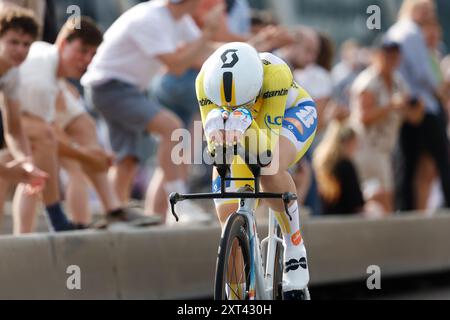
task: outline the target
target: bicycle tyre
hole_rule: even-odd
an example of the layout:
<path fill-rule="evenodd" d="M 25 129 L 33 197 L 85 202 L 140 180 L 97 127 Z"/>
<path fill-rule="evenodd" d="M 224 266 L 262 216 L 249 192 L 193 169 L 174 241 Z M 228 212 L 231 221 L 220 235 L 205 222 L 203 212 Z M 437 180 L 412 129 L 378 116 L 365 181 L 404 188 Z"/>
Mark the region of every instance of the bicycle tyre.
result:
<path fill-rule="evenodd" d="M 246 220 L 243 216 L 235 213 L 229 218 L 220 243 L 216 267 L 215 284 L 215 291 L 214 300 L 226 300 L 226 280 L 228 269 L 228 260 L 230 256 L 233 243 L 235 239 L 237 239 L 241 248 L 245 267 L 246 288 L 249 289 L 250 260 L 250 245 L 248 235 L 248 228 Z M 246 294 L 243 300 L 248 300 L 249 298 L 248 294 Z"/>

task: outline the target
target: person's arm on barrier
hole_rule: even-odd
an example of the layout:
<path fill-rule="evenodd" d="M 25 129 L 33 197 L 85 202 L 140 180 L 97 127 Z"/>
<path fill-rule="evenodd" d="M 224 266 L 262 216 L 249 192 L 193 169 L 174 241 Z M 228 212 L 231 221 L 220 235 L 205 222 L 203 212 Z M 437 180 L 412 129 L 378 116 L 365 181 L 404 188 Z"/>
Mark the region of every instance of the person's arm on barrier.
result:
<path fill-rule="evenodd" d="M 94 171 L 100 172 L 108 170 L 112 164 L 113 160 L 113 156 L 109 154 L 100 148 L 94 147 L 85 147 L 72 142 L 62 130 L 56 126 L 54 126 L 55 132 L 58 142 L 58 149 L 60 157 L 64 157 L 80 162 L 84 166 Z"/>

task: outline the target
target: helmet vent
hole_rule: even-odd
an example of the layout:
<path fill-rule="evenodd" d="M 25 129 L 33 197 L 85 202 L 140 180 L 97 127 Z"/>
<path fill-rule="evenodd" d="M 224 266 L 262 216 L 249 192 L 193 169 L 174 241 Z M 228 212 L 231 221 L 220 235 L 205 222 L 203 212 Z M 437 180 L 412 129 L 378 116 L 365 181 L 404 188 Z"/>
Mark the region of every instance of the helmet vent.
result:
<path fill-rule="evenodd" d="M 231 103 L 232 102 L 233 90 L 233 73 L 231 72 L 225 72 L 223 75 L 223 86 L 225 99 L 227 103 Z"/>

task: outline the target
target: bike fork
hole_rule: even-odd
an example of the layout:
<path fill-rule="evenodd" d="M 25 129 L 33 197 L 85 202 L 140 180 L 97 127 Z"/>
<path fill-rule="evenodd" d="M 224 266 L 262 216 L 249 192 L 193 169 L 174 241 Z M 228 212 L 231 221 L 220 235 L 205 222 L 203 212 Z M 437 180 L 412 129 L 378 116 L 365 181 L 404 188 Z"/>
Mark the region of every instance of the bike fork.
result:
<path fill-rule="evenodd" d="M 278 243 L 282 244 L 284 242 L 278 236 L 277 232 L 278 228 L 278 223 L 274 213 L 272 209 L 269 209 L 269 217 L 268 236 L 261 243 L 263 248 L 266 247 L 266 250 L 263 249 L 266 254 L 265 259 L 265 279 L 266 285 L 265 287 L 268 295 L 273 299 L 273 280 L 275 269 L 276 249 Z"/>

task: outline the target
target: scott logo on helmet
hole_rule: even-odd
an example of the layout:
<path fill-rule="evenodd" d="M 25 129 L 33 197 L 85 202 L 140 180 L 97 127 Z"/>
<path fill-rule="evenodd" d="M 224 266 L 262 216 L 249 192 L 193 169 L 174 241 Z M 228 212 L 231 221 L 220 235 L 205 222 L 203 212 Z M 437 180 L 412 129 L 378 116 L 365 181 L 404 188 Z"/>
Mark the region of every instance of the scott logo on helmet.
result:
<path fill-rule="evenodd" d="M 239 50 L 235 49 L 228 49 L 222 54 L 221 58 L 224 64 L 223 64 L 222 68 L 230 68 L 234 67 L 239 60 L 239 58 L 236 53 Z M 227 63 L 228 59 L 228 54 L 231 53 L 232 53 L 231 57 L 232 61 Z"/>

